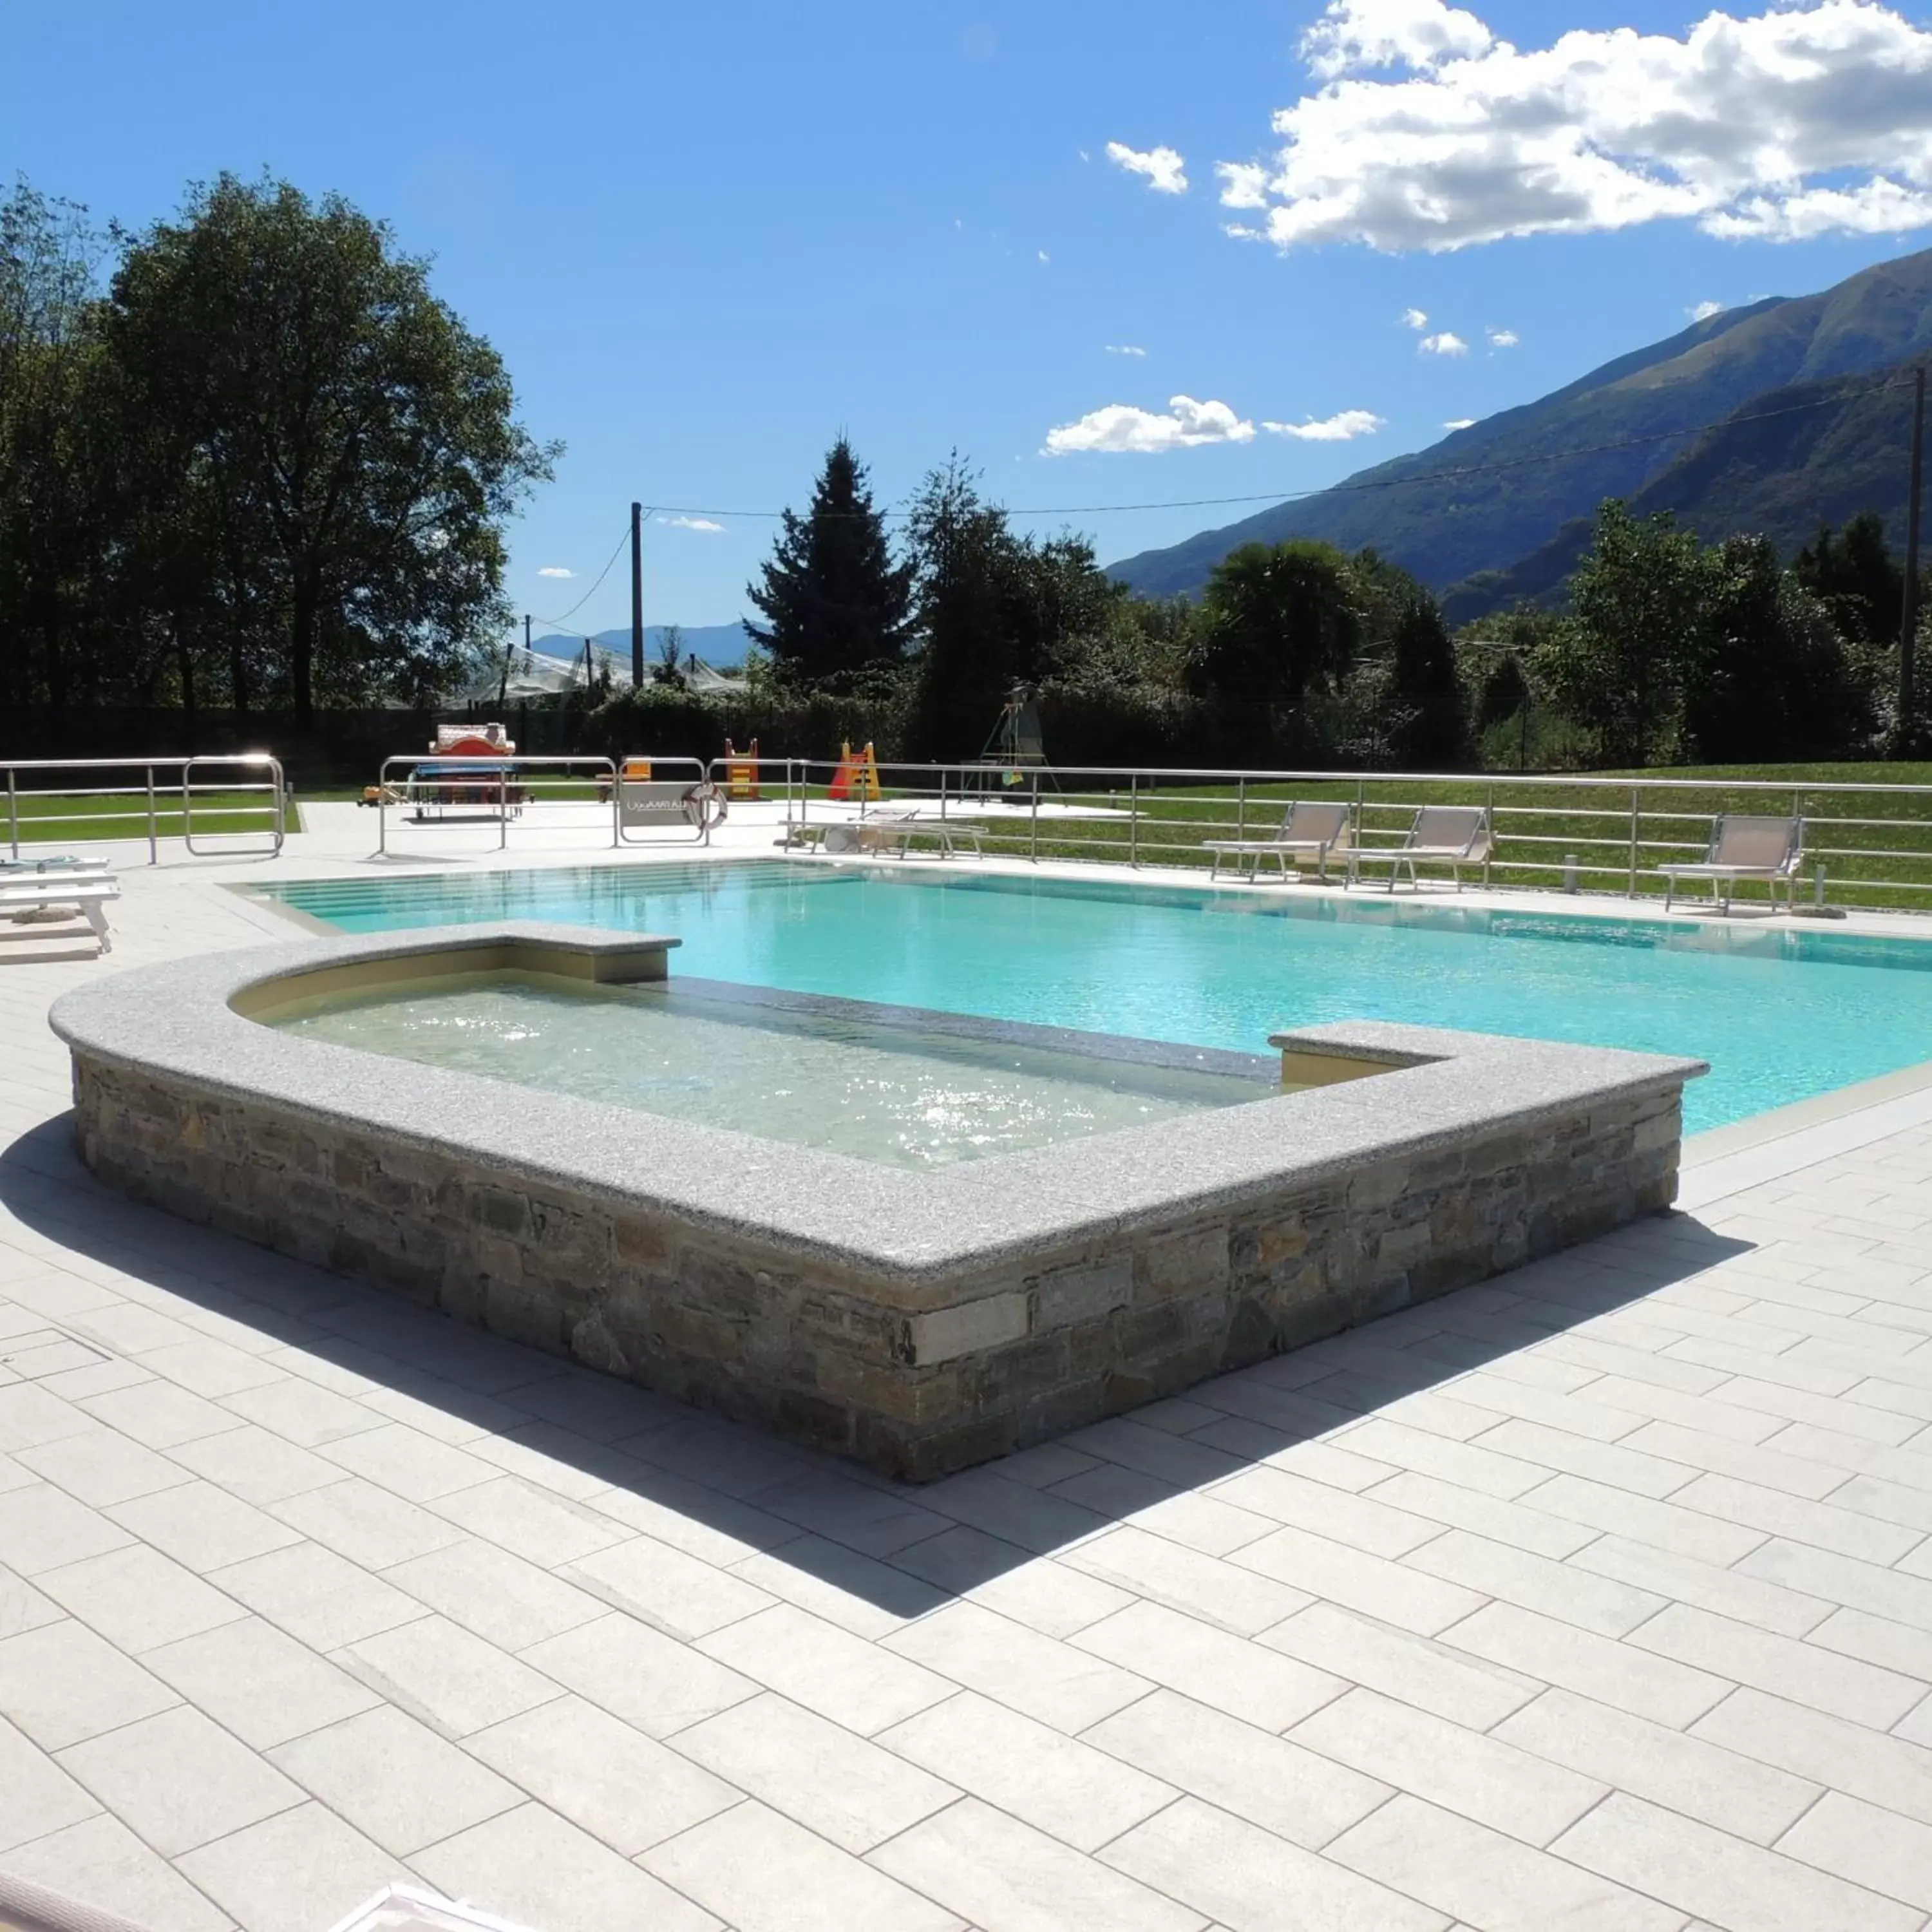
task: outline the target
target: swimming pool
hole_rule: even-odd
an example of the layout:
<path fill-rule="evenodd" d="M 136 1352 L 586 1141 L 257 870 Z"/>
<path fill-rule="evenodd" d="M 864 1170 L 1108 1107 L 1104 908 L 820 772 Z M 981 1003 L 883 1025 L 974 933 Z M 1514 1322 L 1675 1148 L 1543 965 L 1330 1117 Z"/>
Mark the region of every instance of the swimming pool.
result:
<path fill-rule="evenodd" d="M 1380 1019 L 1702 1057 L 1713 1072 L 1685 1090 L 1686 1131 L 1707 1130 L 1932 1058 L 1932 943 L 1821 932 L 1470 908 L 1438 901 L 1231 894 L 1180 886 L 766 861 L 580 868 L 284 883 L 250 890 L 338 929 L 359 934 L 515 917 L 680 934 L 679 974 L 1254 1053 L 1273 1032 L 1330 1020 Z"/>

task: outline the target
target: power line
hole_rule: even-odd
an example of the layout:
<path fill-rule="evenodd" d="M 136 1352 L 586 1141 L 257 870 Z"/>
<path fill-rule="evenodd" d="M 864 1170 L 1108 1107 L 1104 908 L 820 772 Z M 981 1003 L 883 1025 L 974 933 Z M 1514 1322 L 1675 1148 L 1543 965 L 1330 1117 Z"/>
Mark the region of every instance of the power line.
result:
<path fill-rule="evenodd" d="M 1861 397 L 1910 386 L 1910 378 L 1876 383 L 1849 397 L 1842 394 L 1678 429 L 1490 463 L 1408 476 L 1343 483 L 1295 490 L 1274 490 L 1228 496 L 1127 503 L 1061 506 L 1039 509 L 999 507 L 1009 517 L 1068 517 L 1299 501 L 1319 496 L 1357 494 L 1432 483 L 1450 482 L 1580 457 L 1690 438 L 1712 432 L 1842 404 Z M 657 514 L 756 520 L 781 520 L 788 512 L 662 505 Z M 902 521 L 910 513 L 894 508 L 878 513 L 884 518 Z M 858 516 L 863 513 L 828 512 L 826 516 Z"/>
<path fill-rule="evenodd" d="M 585 593 L 570 610 L 559 617 L 538 616 L 535 620 L 559 630 L 597 592 L 629 538 L 628 524 L 603 569 Z"/>

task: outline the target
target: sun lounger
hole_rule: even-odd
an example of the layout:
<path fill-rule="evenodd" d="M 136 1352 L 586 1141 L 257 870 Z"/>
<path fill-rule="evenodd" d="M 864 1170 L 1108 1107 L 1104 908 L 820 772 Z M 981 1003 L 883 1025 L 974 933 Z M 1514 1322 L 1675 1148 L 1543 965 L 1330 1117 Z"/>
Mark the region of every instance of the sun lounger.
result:
<path fill-rule="evenodd" d="M 1210 878 L 1216 878 L 1226 859 L 1247 860 L 1250 880 L 1256 879 L 1262 860 L 1273 855 L 1277 860 L 1283 879 L 1288 877 L 1288 858 L 1311 856 L 1317 862 L 1320 878 L 1325 883 L 1329 857 L 1346 853 L 1348 844 L 1350 812 L 1346 803 L 1297 802 L 1289 805 L 1277 832 L 1271 838 L 1204 842 L 1204 848 L 1214 855 Z"/>
<path fill-rule="evenodd" d="M 1415 868 L 1420 863 L 1446 864 L 1452 869 L 1458 892 L 1462 889 L 1461 868 L 1484 864 L 1491 855 L 1492 841 L 1488 811 L 1481 807 L 1437 806 L 1418 808 L 1402 844 L 1379 848 L 1356 847 L 1351 854 L 1351 878 L 1356 877 L 1361 863 L 1390 864 L 1389 891 L 1393 893 L 1400 869 L 1407 867 L 1413 887 L 1420 889 Z"/>
<path fill-rule="evenodd" d="M 104 906 L 121 896 L 117 880 L 103 867 L 90 861 L 72 870 L 9 871 L 0 874 L 0 919 L 17 922 L 20 930 L 9 930 L 0 936 L 13 940 L 45 937 L 45 915 L 64 912 L 86 922 L 97 940 L 103 956 L 112 949 Z"/>
<path fill-rule="evenodd" d="M 823 849 L 829 852 L 896 851 L 902 858 L 908 856 L 914 840 L 925 837 L 934 842 L 940 856 L 949 859 L 968 846 L 976 856 L 983 856 L 981 826 L 970 820 L 944 818 L 925 812 L 916 805 L 887 805 L 873 808 L 862 819 L 845 825 L 828 827 L 823 838 Z"/>
<path fill-rule="evenodd" d="M 1700 862 L 1672 863 L 1657 868 L 1666 878 L 1666 910 L 1670 909 L 1678 883 L 1687 879 L 1709 879 L 1714 901 L 1728 913 L 1735 884 L 1741 879 L 1762 879 L 1768 883 L 1772 904 L 1775 906 L 1778 881 L 1784 882 L 1787 911 L 1792 904 L 1796 878 L 1804 855 L 1803 818 L 1722 814 L 1714 819 L 1706 858 Z"/>

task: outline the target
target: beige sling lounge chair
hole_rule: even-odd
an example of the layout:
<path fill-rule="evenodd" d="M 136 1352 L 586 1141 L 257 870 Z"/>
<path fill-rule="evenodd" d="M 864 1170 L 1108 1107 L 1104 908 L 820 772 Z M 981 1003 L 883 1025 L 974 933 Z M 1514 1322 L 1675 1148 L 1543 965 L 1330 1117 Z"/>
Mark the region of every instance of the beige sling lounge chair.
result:
<path fill-rule="evenodd" d="M 1393 894 L 1400 869 L 1408 868 L 1412 888 L 1420 889 L 1415 867 L 1420 863 L 1440 863 L 1450 866 L 1459 892 L 1462 888 L 1461 868 L 1466 866 L 1482 866 L 1491 855 L 1492 841 L 1488 811 L 1484 807 L 1436 805 L 1418 808 L 1402 844 L 1376 849 L 1357 846 L 1351 856 L 1351 878 L 1357 875 L 1361 863 L 1388 863 L 1390 868 L 1388 890 Z"/>
<path fill-rule="evenodd" d="M 1784 883 L 1787 912 L 1792 906 L 1796 877 L 1804 854 L 1803 818 L 1722 814 L 1714 819 L 1706 857 L 1702 862 L 1671 863 L 1657 868 L 1666 878 L 1666 910 L 1670 909 L 1678 883 L 1687 879 L 1709 879 L 1714 901 L 1728 913 L 1735 884 L 1739 879 L 1762 879 L 1767 882 L 1772 904 L 1775 908 L 1778 881 Z"/>
<path fill-rule="evenodd" d="M 1312 856 L 1317 862 L 1321 880 L 1326 883 L 1330 856 L 1346 854 L 1348 846 L 1350 808 L 1346 803 L 1297 802 L 1289 804 L 1277 832 L 1271 838 L 1204 841 L 1204 848 L 1214 855 L 1210 878 L 1216 878 L 1226 859 L 1246 860 L 1248 878 L 1255 880 L 1262 860 L 1270 855 L 1276 858 L 1283 879 L 1287 878 L 1288 857 Z"/>

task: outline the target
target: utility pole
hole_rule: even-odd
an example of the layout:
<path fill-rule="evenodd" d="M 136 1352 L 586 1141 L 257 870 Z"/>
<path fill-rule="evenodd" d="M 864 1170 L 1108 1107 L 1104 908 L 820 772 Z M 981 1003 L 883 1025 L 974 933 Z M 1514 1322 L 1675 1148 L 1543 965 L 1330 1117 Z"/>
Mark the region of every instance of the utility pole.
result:
<path fill-rule="evenodd" d="M 1918 754 L 1916 647 L 1918 616 L 1918 572 L 1923 483 L 1926 370 L 1922 364 L 1915 373 L 1915 412 L 1911 450 L 1902 619 L 1899 656 L 1898 738 L 1900 754 L 1909 757 Z"/>
<path fill-rule="evenodd" d="M 632 620 L 632 656 L 634 688 L 642 690 L 645 680 L 645 669 L 641 535 L 642 506 L 634 501 L 631 506 Z"/>
<path fill-rule="evenodd" d="M 524 619 L 524 643 L 526 661 L 526 669 L 529 670 L 532 644 L 531 635 L 532 619 L 529 614 L 525 614 Z"/>

